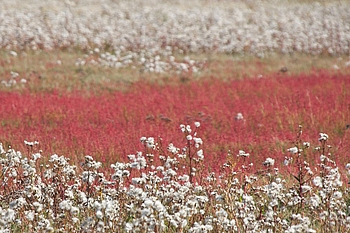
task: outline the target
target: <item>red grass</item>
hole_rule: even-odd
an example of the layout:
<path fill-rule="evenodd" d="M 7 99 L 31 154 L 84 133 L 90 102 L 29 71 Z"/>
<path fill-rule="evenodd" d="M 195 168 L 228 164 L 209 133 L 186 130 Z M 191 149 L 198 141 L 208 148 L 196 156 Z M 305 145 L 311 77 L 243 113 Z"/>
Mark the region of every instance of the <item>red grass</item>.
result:
<path fill-rule="evenodd" d="M 23 140 L 33 141 L 38 139 L 41 148 L 47 156 L 52 153 L 62 154 L 81 161 L 83 155 L 88 154 L 103 162 L 112 163 L 118 160 L 125 160 L 126 155 L 142 149 L 138 139 L 142 136 L 162 136 L 165 147 L 170 141 L 179 147 L 186 145 L 178 126 L 182 123 L 189 124 L 199 120 L 202 124 L 198 134 L 204 141 L 204 150 L 208 165 L 215 168 L 224 163 L 228 149 L 235 155 L 240 148 L 250 153 L 252 162 L 260 164 L 268 157 L 276 158 L 279 163 L 284 159 L 283 152 L 292 145 L 299 124 L 303 125 L 303 140 L 317 143 L 318 132 L 328 133 L 338 162 L 345 164 L 350 154 L 349 139 L 350 130 L 346 131 L 346 125 L 350 123 L 350 76 L 321 73 L 310 76 L 302 75 L 295 77 L 271 77 L 227 82 L 216 80 L 182 83 L 174 85 L 161 85 L 138 82 L 125 93 L 117 92 L 113 93 L 107 92 L 100 95 L 94 95 L 78 93 L 0 93 L 0 142 L 10 144 L 17 150 L 26 151 Z M 235 121 L 235 115 L 240 112 L 244 115 L 244 121 Z M 172 122 L 166 122 L 165 117 L 169 118 Z"/>

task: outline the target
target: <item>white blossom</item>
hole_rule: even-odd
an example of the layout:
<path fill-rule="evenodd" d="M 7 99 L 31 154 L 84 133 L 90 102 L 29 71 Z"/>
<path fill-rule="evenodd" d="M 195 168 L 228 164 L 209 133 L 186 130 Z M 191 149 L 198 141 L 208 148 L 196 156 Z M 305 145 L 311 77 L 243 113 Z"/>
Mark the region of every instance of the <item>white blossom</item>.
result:
<path fill-rule="evenodd" d="M 246 151 L 240 150 L 239 151 L 239 152 L 237 156 L 238 157 L 249 157 L 250 154 L 245 152 Z"/>
<path fill-rule="evenodd" d="M 263 163 L 263 165 L 269 167 L 269 166 L 273 166 L 275 162 L 275 160 L 271 158 L 266 158 L 266 159 Z"/>
<path fill-rule="evenodd" d="M 322 142 L 323 141 L 327 141 L 329 137 L 328 136 L 327 134 L 323 133 L 319 133 L 319 139 L 318 140 Z"/>
<path fill-rule="evenodd" d="M 320 176 L 316 176 L 313 180 L 313 184 L 317 187 L 322 187 L 323 183 L 322 178 Z"/>
<path fill-rule="evenodd" d="M 292 154 L 296 154 L 299 153 L 299 149 L 296 147 L 291 147 L 293 148 L 288 148 L 290 149 L 286 150 Z"/>

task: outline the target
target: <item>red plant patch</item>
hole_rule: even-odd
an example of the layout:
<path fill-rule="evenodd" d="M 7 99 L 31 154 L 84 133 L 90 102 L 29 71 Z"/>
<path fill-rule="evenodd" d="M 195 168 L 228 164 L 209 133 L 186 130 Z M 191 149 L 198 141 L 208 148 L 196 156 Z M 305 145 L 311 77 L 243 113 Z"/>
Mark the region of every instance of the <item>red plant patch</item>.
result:
<path fill-rule="evenodd" d="M 350 76 L 322 73 L 315 75 L 302 75 L 295 77 L 271 77 L 228 82 L 216 80 L 181 83 L 174 85 L 160 85 L 140 82 L 135 84 L 126 92 L 105 93 L 96 95 L 77 93 L 0 93 L 0 141 L 18 150 L 25 151 L 24 140 L 33 141 L 37 139 L 44 154 L 63 154 L 78 161 L 83 160 L 83 155 L 89 154 L 98 160 L 109 164 L 119 160 L 126 160 L 127 155 L 143 149 L 139 140 L 141 136 L 161 136 L 164 147 L 171 142 L 178 147 L 184 146 L 186 142 L 179 129 L 179 124 L 192 124 L 196 121 L 201 122 L 198 136 L 203 139 L 206 164 L 216 170 L 224 162 L 229 150 L 235 155 L 241 149 L 251 154 L 250 161 L 261 165 L 266 157 L 275 158 L 278 164 L 282 163 L 287 148 L 292 147 L 299 124 L 303 126 L 304 131 L 303 140 L 316 144 L 319 132 L 329 133 L 335 159 L 340 165 L 345 164 L 350 153 L 349 142 L 350 129 L 346 130 L 346 125 L 350 123 Z"/>

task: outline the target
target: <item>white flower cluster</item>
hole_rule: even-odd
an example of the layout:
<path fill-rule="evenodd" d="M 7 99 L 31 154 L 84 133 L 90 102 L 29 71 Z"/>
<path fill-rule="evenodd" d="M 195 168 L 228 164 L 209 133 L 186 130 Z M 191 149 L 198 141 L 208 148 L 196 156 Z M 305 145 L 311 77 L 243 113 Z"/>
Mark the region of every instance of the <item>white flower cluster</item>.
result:
<path fill-rule="evenodd" d="M 152 137 L 147 137 L 149 138 L 143 137 L 140 138 L 141 143 L 143 143 L 146 147 L 151 149 L 155 149 L 156 147 L 155 139 Z"/>
<path fill-rule="evenodd" d="M 284 53 L 301 52 L 312 54 L 328 53 L 333 54 L 348 54 L 350 37 L 349 30 L 350 10 L 349 3 L 333 1 L 326 4 L 314 3 L 307 4 L 291 3 L 276 4 L 275 0 L 263 1 L 219 1 L 211 0 L 207 1 L 193 0 L 189 2 L 184 0 L 172 1 L 152 0 L 148 1 L 136 0 L 132 1 L 108 0 L 61 1 L 50 0 L 46 1 L 31 0 L 25 1 L 15 0 L 3 2 L 0 7 L 0 48 L 5 48 L 11 51 L 11 56 L 17 56 L 18 50 L 33 49 L 31 50 L 80 47 L 88 51 L 85 57 L 77 61 L 76 65 L 95 64 L 114 67 L 135 67 L 141 64 L 141 70 L 148 72 L 162 72 L 172 70 L 180 72 L 197 72 L 201 67 L 203 63 L 187 58 L 182 58 L 184 54 L 208 52 L 229 53 L 249 53 L 263 56 L 271 52 L 280 52 Z"/>
<path fill-rule="evenodd" d="M 178 74 L 191 72 L 196 73 L 202 68 L 206 61 L 198 61 L 192 60 L 188 55 L 183 58 L 175 58 L 171 47 L 169 46 L 165 49 L 160 48 L 156 49 L 144 49 L 136 51 L 126 50 L 123 46 L 119 48 L 115 48 L 113 53 L 109 52 L 102 52 L 98 49 L 91 50 L 89 53 L 84 56 L 84 59 L 80 58 L 76 61 L 76 66 L 94 65 L 98 65 L 107 67 L 118 68 L 128 67 L 130 66 L 134 69 L 138 68 L 140 72 L 162 73 L 175 71 Z"/>
<path fill-rule="evenodd" d="M 323 141 L 327 141 L 329 137 L 328 136 L 328 135 L 324 133 L 320 133 L 319 136 L 320 136 L 318 140 L 322 142 Z"/>
<path fill-rule="evenodd" d="M 194 166 L 187 169 L 191 164 L 181 162 L 192 156 L 192 162 L 203 153 L 202 142 L 196 135 L 200 123 L 195 123 L 196 129 L 192 130 L 189 125 L 180 125 L 185 137 L 186 149 L 179 149 L 170 143 L 167 150 L 153 150 L 154 162 L 148 159 L 149 155 L 141 152 L 129 155 L 129 162 L 117 162 L 111 165 L 112 171 L 109 176 L 108 171 L 101 172 L 102 164 L 96 161 L 90 156 L 86 156 L 80 167 L 71 164 L 68 158 L 54 154 L 43 165 L 38 162 L 43 156 L 26 156 L 12 149 L 6 149 L 0 142 L 0 165 L 1 171 L 0 184 L 0 231 L 9 232 L 14 229 L 20 232 L 173 232 L 317 232 L 322 229 L 337 232 L 350 232 L 349 189 L 344 186 L 339 169 L 329 157 L 320 161 L 315 174 L 308 172 L 310 178 L 303 179 L 300 174 L 295 176 L 300 182 L 285 181 L 277 169 L 271 170 L 276 164 L 274 159 L 268 157 L 263 164 L 267 172 L 257 174 L 249 173 L 245 170 L 235 170 L 234 166 L 227 165 L 220 174 L 210 173 L 203 173 L 195 177 L 192 172 L 201 166 Z M 145 150 L 149 152 L 149 147 L 156 144 L 155 139 L 150 137 L 140 140 L 146 145 Z M 300 162 L 303 172 L 311 169 L 306 162 Z M 33 151 L 38 142 L 26 142 Z M 241 156 L 245 158 L 246 152 L 240 151 Z M 186 137 L 192 135 L 191 140 Z"/>
<path fill-rule="evenodd" d="M 240 150 L 239 151 L 239 152 L 237 156 L 238 157 L 249 157 L 250 155 L 251 154 L 244 152 L 246 151 Z"/>
<path fill-rule="evenodd" d="M 19 83 L 23 84 L 27 83 L 27 80 L 23 78 L 22 77 L 19 81 L 18 78 L 19 80 L 19 74 L 16 72 L 11 71 L 10 74 L 10 78 L 6 80 L 1 80 L 1 84 L 5 86 L 6 87 L 11 87 L 15 86 Z"/>

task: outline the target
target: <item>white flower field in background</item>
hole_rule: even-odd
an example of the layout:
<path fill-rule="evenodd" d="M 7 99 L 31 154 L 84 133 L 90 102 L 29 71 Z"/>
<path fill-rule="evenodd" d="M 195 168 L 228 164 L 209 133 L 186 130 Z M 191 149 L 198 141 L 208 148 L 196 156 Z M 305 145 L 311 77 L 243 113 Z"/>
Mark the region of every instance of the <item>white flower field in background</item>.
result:
<path fill-rule="evenodd" d="M 190 54 L 208 52 L 238 54 L 248 53 L 262 57 L 271 52 L 289 53 L 300 52 L 311 54 L 349 54 L 350 38 L 350 4 L 345 1 L 333 1 L 321 4 L 316 2 L 307 4 L 298 2 L 272 1 L 195 1 L 162 1 L 158 0 L 144 1 L 139 0 L 125 1 L 99 0 L 69 1 L 42 1 L 30 0 L 25 2 L 16 0 L 3 3 L 0 7 L 0 48 L 5 48 L 17 55 L 16 50 L 30 49 L 35 50 L 43 49 L 50 50 L 57 48 L 82 48 L 88 51 L 84 58 L 77 60 L 76 65 L 81 66 L 89 64 L 113 67 L 142 67 L 142 71 L 159 73 L 168 71 L 185 72 L 197 72 L 202 68 L 205 61 L 195 61 L 190 58 Z"/>

